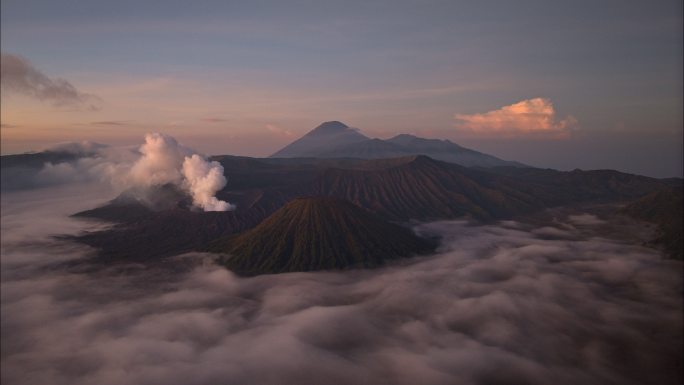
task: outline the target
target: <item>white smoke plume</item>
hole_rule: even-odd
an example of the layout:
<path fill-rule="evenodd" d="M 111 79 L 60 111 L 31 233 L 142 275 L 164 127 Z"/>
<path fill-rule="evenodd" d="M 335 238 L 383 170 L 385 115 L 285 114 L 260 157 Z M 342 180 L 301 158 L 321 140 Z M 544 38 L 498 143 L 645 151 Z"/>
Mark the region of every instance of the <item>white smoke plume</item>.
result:
<path fill-rule="evenodd" d="M 142 155 L 135 163 L 131 169 L 128 176 L 133 185 L 138 186 L 155 186 L 170 183 L 181 185 L 183 180 L 181 169 L 184 159 L 192 153 L 190 150 L 180 145 L 174 138 L 167 135 L 156 133 L 152 133 L 145 136 L 145 143 L 141 146 L 139 150 Z"/>
<path fill-rule="evenodd" d="M 223 174 L 223 167 L 216 161 L 208 162 L 196 153 L 191 156 L 185 158 L 182 167 L 183 175 L 185 178 L 185 185 L 191 193 L 195 205 L 201 207 L 206 211 L 225 211 L 233 209 L 234 206 L 224 201 L 218 200 L 214 195 L 226 185 L 226 179 Z"/>
<path fill-rule="evenodd" d="M 226 186 L 227 180 L 223 174 L 224 170 L 220 163 L 214 161 L 210 162 L 202 156 L 179 144 L 173 137 L 158 133 L 146 134 L 145 143 L 139 148 L 142 156 L 132 167 L 129 174 L 130 179 L 134 186 L 152 186 L 172 183 L 184 189 L 191 195 L 194 205 L 201 208 L 205 211 L 226 211 L 234 209 L 233 205 L 215 198 L 215 194 Z"/>
<path fill-rule="evenodd" d="M 172 184 L 187 192 L 192 197 L 193 205 L 206 211 L 226 211 L 234 209 L 234 205 L 216 198 L 216 193 L 225 187 L 227 183 L 223 168 L 220 163 L 208 160 L 203 156 L 177 142 L 173 137 L 159 133 L 150 133 L 145 136 L 145 143 L 137 149 L 114 147 L 87 142 L 77 143 L 63 143 L 45 150 L 73 155 L 73 159 L 62 160 L 53 162 L 47 160 L 42 168 L 32 173 L 30 169 L 22 166 L 3 168 L 3 190 L 9 190 L 56 185 L 67 183 L 95 181 L 111 183 L 117 189 L 146 189 L 151 187 Z"/>

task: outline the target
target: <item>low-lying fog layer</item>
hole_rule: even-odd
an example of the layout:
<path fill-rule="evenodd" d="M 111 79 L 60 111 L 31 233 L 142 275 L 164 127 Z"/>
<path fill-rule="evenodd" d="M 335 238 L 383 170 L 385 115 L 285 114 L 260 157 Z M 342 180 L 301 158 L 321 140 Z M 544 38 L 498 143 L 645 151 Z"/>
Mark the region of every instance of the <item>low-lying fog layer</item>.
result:
<path fill-rule="evenodd" d="M 682 263 L 664 260 L 655 251 L 598 236 L 607 223 L 582 212 L 538 227 L 508 221 L 496 226 L 470 226 L 461 221 L 431 223 L 420 226 L 419 231 L 443 234 L 444 242 L 441 253 L 376 270 L 288 274 L 240 278 L 211 263 L 208 255 L 177 256 L 176 261 L 204 261 L 180 273 L 161 267 L 124 266 L 102 270 L 67 267 L 63 262 L 93 255 L 92 249 L 49 239 L 48 235 L 82 230 L 95 224 L 66 219 L 66 215 L 106 200 L 96 191 L 65 187 L 57 189 L 7 193 L 2 198 L 2 384 L 90 384 L 181 384 L 622 384 L 679 384 L 682 380 Z"/>

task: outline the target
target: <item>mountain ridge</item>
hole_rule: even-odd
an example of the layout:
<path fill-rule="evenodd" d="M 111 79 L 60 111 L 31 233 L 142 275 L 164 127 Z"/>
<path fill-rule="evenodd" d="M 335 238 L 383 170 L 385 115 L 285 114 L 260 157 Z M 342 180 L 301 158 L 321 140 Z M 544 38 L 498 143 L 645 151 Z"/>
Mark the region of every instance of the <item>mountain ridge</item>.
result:
<path fill-rule="evenodd" d="M 271 157 L 295 157 L 315 155 L 321 147 L 325 147 L 334 142 L 338 144 L 350 144 L 370 139 L 358 131 L 338 121 L 328 121 L 321 124 L 298 139 L 294 141 L 270 156 Z"/>
<path fill-rule="evenodd" d="M 684 236 L 683 232 L 684 224 L 683 222 L 684 214 L 683 204 L 684 200 L 684 194 L 681 187 L 673 187 L 671 188 L 665 188 L 651 193 L 623 207 L 620 212 L 637 219 L 653 223 L 658 227 L 656 236 L 649 243 L 663 248 L 672 258 L 680 260 L 684 258 Z"/>
<path fill-rule="evenodd" d="M 417 155 L 426 155 L 436 159 L 466 166 L 492 167 L 499 166 L 530 167 L 518 162 L 503 160 L 491 155 L 463 147 L 448 140 L 422 138 L 409 134 L 399 134 L 389 139 L 369 138 L 357 131 L 338 121 L 330 121 L 322 124 L 270 156 L 272 158 L 284 157 L 288 158 L 297 157 L 346 158 L 377 159 Z"/>
<path fill-rule="evenodd" d="M 111 229 L 75 236 L 76 240 L 97 248 L 109 259 L 147 258 L 152 259 L 200 249 L 213 240 L 251 229 L 293 199 L 308 196 L 326 196 L 346 200 L 385 220 L 395 221 L 467 218 L 483 222 L 500 219 L 508 219 L 556 206 L 581 203 L 627 202 L 668 186 L 656 179 L 611 171 L 595 171 L 562 172 L 552 170 L 509 168 L 496 168 L 486 171 L 435 160 L 425 156 L 413 156 L 390 159 L 357 160 L 321 159 L 250 159 L 226 156 L 214 159 L 222 164 L 231 182 L 216 198 L 237 204 L 236 210 L 225 212 L 198 212 L 176 207 L 170 210 L 154 211 L 146 210 L 142 204 L 120 207 L 109 204 L 76 215 L 104 219 L 120 223 Z"/>

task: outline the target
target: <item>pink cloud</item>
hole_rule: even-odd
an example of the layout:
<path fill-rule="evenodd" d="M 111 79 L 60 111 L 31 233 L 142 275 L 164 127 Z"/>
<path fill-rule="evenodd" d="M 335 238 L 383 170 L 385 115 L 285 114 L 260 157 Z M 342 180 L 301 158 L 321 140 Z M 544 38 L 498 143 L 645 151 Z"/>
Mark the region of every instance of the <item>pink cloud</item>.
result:
<path fill-rule="evenodd" d="M 577 127 L 577 120 L 570 115 L 561 120 L 557 116 L 552 102 L 546 98 L 534 98 L 525 100 L 490 111 L 484 113 L 466 114 L 455 114 L 456 128 L 464 132 L 473 134 L 477 136 L 513 136 L 534 135 L 558 138 L 567 138 L 571 130 Z"/>

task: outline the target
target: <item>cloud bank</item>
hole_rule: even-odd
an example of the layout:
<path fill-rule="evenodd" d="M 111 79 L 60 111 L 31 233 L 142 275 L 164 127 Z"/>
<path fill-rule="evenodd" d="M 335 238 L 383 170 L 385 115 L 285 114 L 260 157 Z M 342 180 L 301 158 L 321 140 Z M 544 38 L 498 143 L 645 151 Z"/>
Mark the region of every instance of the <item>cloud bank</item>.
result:
<path fill-rule="evenodd" d="M 92 155 L 104 150 L 108 148 L 109 146 L 105 144 L 85 140 L 78 142 L 67 142 L 57 143 L 49 146 L 42 149 L 42 151 L 66 153 L 76 155 L 83 156 Z"/>
<path fill-rule="evenodd" d="M 50 102 L 55 106 L 61 107 L 65 106 L 86 108 L 92 110 L 100 109 L 101 99 L 95 95 L 84 93 L 78 90 L 69 81 L 59 78 L 51 78 L 41 72 L 37 69 L 27 60 L 19 56 L 3 53 L 1 55 L 1 79 L 0 83 L 3 92 L 20 94 L 35 98 L 42 101 Z"/>
<path fill-rule="evenodd" d="M 480 136 L 501 136 L 538 135 L 550 137 L 563 138 L 567 137 L 571 129 L 577 127 L 577 121 L 572 115 L 560 120 L 557 116 L 553 104 L 548 98 L 534 98 L 525 100 L 494 110 L 483 113 L 469 114 L 458 114 L 454 115 L 456 122 L 455 127 L 461 131 Z"/>
<path fill-rule="evenodd" d="M 241 278 L 212 263 L 209 254 L 188 254 L 161 266 L 121 265 L 101 269 L 66 267 L 55 263 L 92 256 L 92 250 L 82 246 L 61 243 L 47 238 L 60 222 L 64 231 L 77 231 L 93 225 L 65 218 L 66 213 L 92 207 L 94 197 L 87 189 L 76 195 L 71 185 L 58 190 L 2 195 L 2 384 L 50 383 L 55 385 L 110 384 L 152 385 L 267 384 L 460 384 L 467 385 L 512 384 L 680 384 L 682 380 L 682 287 L 681 262 L 663 260 L 656 252 L 621 241 L 602 238 L 603 226 L 583 215 L 578 228 L 565 217 L 546 225 L 547 230 L 535 235 L 539 227 L 511 221 L 489 226 L 470 226 L 464 222 L 439 222 L 420 226 L 417 231 L 443 234 L 444 244 L 438 254 L 374 270 L 283 274 Z M 185 274 L 171 271 L 186 265 Z"/>

